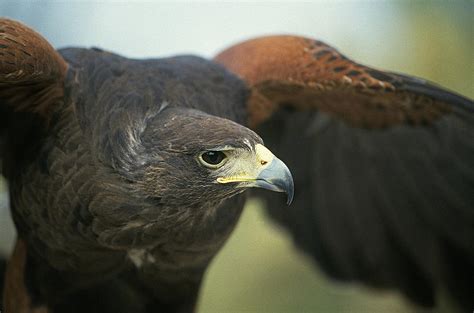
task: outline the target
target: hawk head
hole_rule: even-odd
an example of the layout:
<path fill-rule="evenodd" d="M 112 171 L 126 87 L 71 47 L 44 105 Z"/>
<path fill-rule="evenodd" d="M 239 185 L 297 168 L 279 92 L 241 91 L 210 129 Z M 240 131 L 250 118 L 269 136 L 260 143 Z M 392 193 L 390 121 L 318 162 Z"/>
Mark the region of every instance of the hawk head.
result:
<path fill-rule="evenodd" d="M 248 188 L 255 187 L 286 193 L 288 205 L 292 201 L 294 188 L 292 176 L 287 166 L 264 146 L 262 139 L 253 131 L 241 125 L 226 119 L 210 115 L 193 109 L 169 107 L 160 112 L 143 134 L 143 143 L 149 159 L 144 174 L 143 185 L 149 195 L 160 198 L 163 203 L 179 207 L 194 206 L 207 202 L 219 202 L 242 192 Z"/>

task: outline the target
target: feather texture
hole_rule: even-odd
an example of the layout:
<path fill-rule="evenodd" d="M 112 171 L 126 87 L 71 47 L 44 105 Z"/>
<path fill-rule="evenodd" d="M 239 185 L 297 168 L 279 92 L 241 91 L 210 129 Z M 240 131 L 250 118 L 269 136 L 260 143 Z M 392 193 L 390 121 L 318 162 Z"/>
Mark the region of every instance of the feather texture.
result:
<path fill-rule="evenodd" d="M 254 39 L 234 46 L 219 54 L 216 59 L 247 81 L 253 93 L 249 103 L 250 122 L 264 138 L 266 145 L 284 160 L 294 173 L 296 194 L 292 208 L 286 207 L 267 194 L 261 194 L 267 199 L 268 213 L 291 231 L 297 245 L 316 260 L 329 275 L 340 280 L 362 282 L 373 286 L 398 289 L 413 301 L 426 306 L 434 306 L 436 289 L 444 285 L 465 310 L 473 307 L 474 284 L 472 278 L 474 261 L 474 103 L 468 99 L 421 79 L 372 69 L 352 61 L 322 42 L 291 36 L 274 36 Z"/>

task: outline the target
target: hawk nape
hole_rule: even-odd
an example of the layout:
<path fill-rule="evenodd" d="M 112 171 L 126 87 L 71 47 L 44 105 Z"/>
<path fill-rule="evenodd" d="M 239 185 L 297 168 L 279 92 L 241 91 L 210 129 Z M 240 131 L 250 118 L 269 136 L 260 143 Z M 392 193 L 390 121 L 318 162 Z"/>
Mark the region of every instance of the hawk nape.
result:
<path fill-rule="evenodd" d="M 20 23 L 6 19 L 0 19 L 0 150 L 2 173 L 8 181 L 12 213 L 19 236 L 6 273 L 4 300 L 5 312 L 192 312 L 202 278 L 207 266 L 235 226 L 249 190 L 267 200 L 268 213 L 290 230 L 298 247 L 308 254 L 334 279 L 360 282 L 376 287 L 397 289 L 419 305 L 434 306 L 436 289 L 444 287 L 463 308 L 473 308 L 474 228 L 474 102 L 421 79 L 377 70 L 353 62 L 322 42 L 291 36 L 273 36 L 251 40 L 225 50 L 212 61 L 190 56 L 142 60 L 128 59 L 103 50 L 74 48 L 55 51 L 40 35 Z M 293 180 L 289 168 L 269 150 L 283 159 L 292 171 L 297 191 L 290 209 L 278 195 L 248 187 L 257 187 L 286 193 L 288 202 L 293 199 Z"/>

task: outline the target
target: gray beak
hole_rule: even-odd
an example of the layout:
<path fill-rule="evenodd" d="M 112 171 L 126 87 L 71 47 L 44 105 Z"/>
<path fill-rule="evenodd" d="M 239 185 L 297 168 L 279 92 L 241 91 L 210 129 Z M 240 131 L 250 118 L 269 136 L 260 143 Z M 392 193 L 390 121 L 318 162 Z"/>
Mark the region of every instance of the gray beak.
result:
<path fill-rule="evenodd" d="M 262 188 L 273 191 L 280 192 L 285 192 L 287 195 L 287 204 L 290 205 L 293 199 L 294 193 L 294 184 L 292 176 L 290 171 L 286 165 L 282 161 L 275 157 L 269 166 L 259 173 L 256 180 L 252 185 L 252 187 L 257 187 Z"/>

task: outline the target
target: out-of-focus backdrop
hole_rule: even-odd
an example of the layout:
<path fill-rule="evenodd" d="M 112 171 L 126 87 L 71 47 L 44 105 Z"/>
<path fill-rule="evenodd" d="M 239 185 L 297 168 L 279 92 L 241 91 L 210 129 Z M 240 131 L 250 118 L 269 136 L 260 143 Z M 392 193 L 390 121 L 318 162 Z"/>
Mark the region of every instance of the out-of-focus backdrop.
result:
<path fill-rule="evenodd" d="M 469 1 L 322 1 L 311 3 L 247 3 L 187 2 L 171 3 L 109 2 L 59 2 L 37 1 L 24 2 L 3 0 L 0 4 L 0 15 L 22 21 L 40 32 L 57 48 L 68 46 L 97 46 L 129 57 L 146 58 L 188 53 L 211 57 L 221 49 L 240 40 L 264 34 L 285 33 L 304 35 L 325 41 L 359 62 L 381 68 L 424 77 L 470 97 L 474 97 L 474 2 Z M 200 298 L 198 312 L 426 312 L 411 305 L 395 293 L 370 290 L 357 285 L 343 285 L 328 280 L 313 263 L 295 250 L 288 235 L 266 218 L 261 203 L 252 200 L 246 208 L 239 225 L 226 246 L 216 258 L 207 274 Z M 9 254 L 13 243 L 14 229 L 9 216 L 5 182 L 0 182 L 0 254 Z M 440 307 L 433 312 L 451 312 L 452 304 L 443 296 Z"/>

